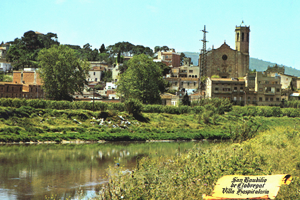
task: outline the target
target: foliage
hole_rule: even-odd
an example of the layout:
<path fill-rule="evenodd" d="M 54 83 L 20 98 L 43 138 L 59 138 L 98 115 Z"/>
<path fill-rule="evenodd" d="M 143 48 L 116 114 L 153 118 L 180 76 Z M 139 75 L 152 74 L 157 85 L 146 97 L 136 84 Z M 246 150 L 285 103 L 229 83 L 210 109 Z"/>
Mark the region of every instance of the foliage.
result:
<path fill-rule="evenodd" d="M 186 58 L 186 55 L 183 53 L 181 53 L 180 56 L 180 62 L 182 66 L 183 64 L 184 58 Z"/>
<path fill-rule="evenodd" d="M 145 55 L 141 54 L 142 55 L 135 56 L 128 61 L 128 69 L 124 73 L 120 75 L 119 81 L 117 83 L 117 91 L 120 95 L 126 99 L 132 98 L 137 99 L 145 103 L 149 103 L 151 104 L 160 102 L 160 91 L 164 90 L 164 80 L 163 82 L 161 71 L 158 65 Z"/>
<path fill-rule="evenodd" d="M 191 104 L 191 102 L 187 93 L 183 96 L 182 100 L 182 104 L 185 105 L 190 106 Z"/>
<path fill-rule="evenodd" d="M 124 104 L 126 109 L 129 114 L 140 114 L 142 109 L 142 105 L 143 106 L 141 102 L 139 100 L 135 99 L 129 99 L 125 100 Z"/>
<path fill-rule="evenodd" d="M 57 40 L 57 34 L 52 33 L 50 32 L 46 34 L 37 34 L 37 33 L 33 31 L 29 31 L 24 33 L 23 37 L 20 38 L 22 39 L 17 38 L 13 41 L 7 53 L 6 58 L 8 61 L 13 63 L 14 70 L 18 70 L 19 68 L 30 67 L 38 67 L 37 57 L 40 50 L 44 48 L 48 49 L 49 48 L 53 45 L 58 45 L 59 43 Z"/>
<path fill-rule="evenodd" d="M 178 151 L 174 156 L 166 156 L 156 157 L 151 155 L 138 160 L 135 169 L 128 173 L 119 173 L 124 169 L 115 168 L 111 174 L 109 183 L 103 186 L 103 193 L 101 193 L 101 198 L 118 199 L 197 199 L 203 194 L 211 195 L 218 179 L 225 175 L 260 175 L 283 174 L 288 173 L 292 175 L 293 179 L 292 184 L 282 186 L 276 199 L 298 199 L 299 195 L 298 187 L 300 183 L 299 175 L 299 154 L 297 150 L 300 143 L 299 137 L 299 128 L 294 128 L 290 129 L 283 126 L 278 130 L 266 131 L 255 138 L 241 143 L 220 143 L 208 148 L 203 148 L 202 143 L 194 146 L 194 148 L 186 152 Z M 289 140 L 290 135 L 298 139 Z"/>
<path fill-rule="evenodd" d="M 220 76 L 218 75 L 212 75 L 211 78 L 220 78 Z"/>
<path fill-rule="evenodd" d="M 83 89 L 86 82 L 86 76 L 88 75 L 89 65 L 88 63 L 77 58 L 75 51 L 63 45 L 57 46 L 55 45 L 48 49 L 44 49 L 39 52 L 38 60 L 40 61 L 41 70 L 39 70 L 40 76 L 43 82 L 43 87 L 48 98 L 59 100 L 72 100 L 71 94 L 72 95 L 76 92 L 82 92 Z"/>
<path fill-rule="evenodd" d="M 101 54 L 102 53 L 105 53 L 106 49 L 105 50 L 105 46 L 106 45 L 102 44 L 99 50 Z"/>
<path fill-rule="evenodd" d="M 143 45 L 134 45 L 128 42 L 119 42 L 109 46 L 108 45 L 107 49 L 110 54 L 111 55 L 113 56 L 118 54 L 121 55 L 134 55 L 145 54 L 151 56 L 153 56 L 153 51 L 152 49 L 148 47 L 144 47 Z"/>
<path fill-rule="evenodd" d="M 102 76 L 101 79 L 103 82 L 111 82 L 112 80 L 112 71 L 104 71 L 101 76 Z"/>

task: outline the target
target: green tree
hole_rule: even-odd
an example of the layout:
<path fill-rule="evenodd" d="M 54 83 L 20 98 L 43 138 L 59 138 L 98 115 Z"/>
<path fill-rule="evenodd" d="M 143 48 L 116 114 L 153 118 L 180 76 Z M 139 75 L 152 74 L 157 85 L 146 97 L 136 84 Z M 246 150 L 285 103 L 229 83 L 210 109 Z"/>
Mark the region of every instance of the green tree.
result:
<path fill-rule="evenodd" d="M 164 86 L 164 82 L 162 77 L 162 73 L 160 67 L 150 58 L 146 54 L 141 54 L 135 56 L 127 62 L 128 68 L 124 73 L 120 74 L 119 80 L 117 83 L 117 91 L 123 98 L 128 99 L 132 98 L 137 99 L 144 103 L 148 103 L 152 104 L 161 102 L 160 93 L 165 90 Z"/>
<path fill-rule="evenodd" d="M 187 93 L 183 96 L 182 101 L 183 106 L 184 105 L 188 105 L 189 107 L 191 104 L 188 94 Z"/>
<path fill-rule="evenodd" d="M 53 33 L 50 32 L 45 35 L 46 34 L 37 34 L 36 32 L 32 31 L 28 31 L 24 33 L 23 37 L 20 38 L 22 39 L 17 38 L 12 42 L 6 56 L 6 60 L 13 63 L 14 70 L 15 69 L 24 68 L 25 66 L 30 67 L 38 67 L 37 57 L 40 50 L 44 48 L 49 48 L 53 45 L 58 45 L 59 43 L 57 40 L 57 35 Z"/>
<path fill-rule="evenodd" d="M 156 52 L 160 51 L 160 46 L 155 46 L 154 49 L 154 53 L 158 53 Z"/>
<path fill-rule="evenodd" d="M 184 58 L 187 56 L 183 53 L 181 53 L 180 56 L 180 64 L 183 65 Z"/>
<path fill-rule="evenodd" d="M 87 83 L 86 78 L 88 75 L 89 66 L 88 62 L 80 60 L 77 56 L 76 51 L 64 45 L 55 45 L 48 49 L 43 49 L 39 52 L 38 57 L 40 68 L 39 72 L 41 78 L 43 82 L 43 87 L 46 93 L 47 97 L 56 100 L 72 100 L 72 95 L 76 92 L 82 92 L 86 83 Z"/>
<path fill-rule="evenodd" d="M 105 46 L 106 45 L 102 44 L 99 50 L 101 54 L 102 53 L 105 53 L 106 49 L 105 50 Z"/>

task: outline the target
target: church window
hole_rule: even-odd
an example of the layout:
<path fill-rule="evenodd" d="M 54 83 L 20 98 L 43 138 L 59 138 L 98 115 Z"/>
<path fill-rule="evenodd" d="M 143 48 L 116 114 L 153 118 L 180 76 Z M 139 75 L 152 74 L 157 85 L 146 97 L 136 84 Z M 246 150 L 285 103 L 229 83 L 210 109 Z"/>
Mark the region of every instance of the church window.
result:
<path fill-rule="evenodd" d="M 244 41 L 244 33 L 242 33 L 242 41 Z"/>
<path fill-rule="evenodd" d="M 224 61 L 227 60 L 228 57 L 226 57 L 228 56 L 224 54 L 222 57 L 222 58 Z"/>
<path fill-rule="evenodd" d="M 237 33 L 237 41 L 239 41 L 239 33 Z"/>

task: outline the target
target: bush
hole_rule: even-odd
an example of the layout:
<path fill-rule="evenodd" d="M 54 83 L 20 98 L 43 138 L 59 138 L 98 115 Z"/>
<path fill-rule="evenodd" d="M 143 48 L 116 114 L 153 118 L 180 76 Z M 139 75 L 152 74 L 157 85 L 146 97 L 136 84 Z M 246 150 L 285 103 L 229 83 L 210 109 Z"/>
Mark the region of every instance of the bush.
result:
<path fill-rule="evenodd" d="M 140 114 L 142 110 L 143 105 L 142 105 L 141 101 L 140 101 L 137 99 L 129 99 L 124 102 L 124 103 L 126 110 L 129 114 Z"/>

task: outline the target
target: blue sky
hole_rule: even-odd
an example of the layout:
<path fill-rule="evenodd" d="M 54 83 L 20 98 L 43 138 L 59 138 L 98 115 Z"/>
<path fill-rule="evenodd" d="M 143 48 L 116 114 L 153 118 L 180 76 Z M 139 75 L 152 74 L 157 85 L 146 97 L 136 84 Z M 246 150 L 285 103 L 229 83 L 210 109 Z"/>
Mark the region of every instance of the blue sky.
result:
<path fill-rule="evenodd" d="M 225 42 L 234 48 L 234 31 L 236 25 L 240 25 L 242 20 L 250 27 L 250 56 L 256 58 L 300 69 L 299 51 L 300 45 L 300 0 L 294 0 L 204 0 L 187 0 L 183 1 L 157 0 L 58 0 L 1 0 L 0 41 L 11 41 L 22 36 L 27 31 L 31 30 L 45 33 L 52 32 L 58 34 L 58 41 L 62 44 L 72 44 L 82 46 L 87 43 L 91 44 L 93 48 L 99 48 L 103 42 L 107 46 L 121 41 L 125 41 L 150 47 L 166 45 L 175 49 L 179 52 L 185 51 L 198 52 L 202 45 L 200 41 L 203 36 L 201 30 L 205 24 L 208 32 L 207 37 L 207 47 L 214 45 L 215 49 Z"/>

